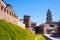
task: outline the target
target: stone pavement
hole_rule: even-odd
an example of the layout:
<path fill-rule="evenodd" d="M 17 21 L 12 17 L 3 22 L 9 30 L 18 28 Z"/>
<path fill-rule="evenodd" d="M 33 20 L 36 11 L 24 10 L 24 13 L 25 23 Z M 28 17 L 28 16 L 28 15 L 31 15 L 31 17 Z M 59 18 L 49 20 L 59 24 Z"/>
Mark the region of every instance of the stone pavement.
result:
<path fill-rule="evenodd" d="M 58 35 L 46 34 L 43 35 L 52 40 L 60 40 L 60 36 Z"/>

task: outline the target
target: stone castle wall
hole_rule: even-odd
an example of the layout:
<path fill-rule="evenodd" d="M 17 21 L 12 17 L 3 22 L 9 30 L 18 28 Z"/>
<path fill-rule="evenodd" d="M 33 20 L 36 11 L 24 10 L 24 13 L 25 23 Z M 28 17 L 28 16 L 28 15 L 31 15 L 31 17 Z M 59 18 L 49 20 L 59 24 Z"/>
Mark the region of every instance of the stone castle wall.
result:
<path fill-rule="evenodd" d="M 4 1 L 0 1 L 0 19 L 2 19 L 12 23 L 22 27 L 23 28 L 25 28 L 25 26 L 21 21 L 20 23 L 20 18 L 19 20 L 18 15 L 17 17 L 10 5 L 6 5 L 2 2 Z"/>

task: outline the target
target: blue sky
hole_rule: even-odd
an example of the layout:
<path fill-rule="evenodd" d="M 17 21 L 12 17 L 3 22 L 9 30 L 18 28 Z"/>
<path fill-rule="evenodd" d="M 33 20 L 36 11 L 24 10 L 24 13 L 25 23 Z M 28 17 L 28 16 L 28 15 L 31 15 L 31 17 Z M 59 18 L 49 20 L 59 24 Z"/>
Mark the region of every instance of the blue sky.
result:
<path fill-rule="evenodd" d="M 23 16 L 26 15 L 30 15 L 31 17 L 31 21 L 36 22 L 42 23 L 46 22 L 46 18 L 47 10 L 50 9 L 52 13 L 53 22 L 54 21 L 60 20 L 60 0 L 4 0 L 6 3 L 11 4 L 14 10 L 18 17 L 19 16 L 22 20 L 23 18 Z"/>

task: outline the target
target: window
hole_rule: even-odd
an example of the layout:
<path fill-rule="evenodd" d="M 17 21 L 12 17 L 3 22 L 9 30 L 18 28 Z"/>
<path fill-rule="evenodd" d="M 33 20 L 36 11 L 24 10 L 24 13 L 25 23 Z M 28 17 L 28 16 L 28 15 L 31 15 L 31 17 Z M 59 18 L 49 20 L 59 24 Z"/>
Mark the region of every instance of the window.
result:
<path fill-rule="evenodd" d="M 11 11 L 10 14 L 11 16 Z"/>
<path fill-rule="evenodd" d="M 4 8 L 4 12 L 6 12 L 6 8 Z"/>
<path fill-rule="evenodd" d="M 1 10 L 3 10 L 3 6 L 1 6 Z"/>
<path fill-rule="evenodd" d="M 54 27 L 54 25 L 50 25 L 50 27 Z"/>
<path fill-rule="evenodd" d="M 7 12 L 8 14 L 8 9 Z"/>

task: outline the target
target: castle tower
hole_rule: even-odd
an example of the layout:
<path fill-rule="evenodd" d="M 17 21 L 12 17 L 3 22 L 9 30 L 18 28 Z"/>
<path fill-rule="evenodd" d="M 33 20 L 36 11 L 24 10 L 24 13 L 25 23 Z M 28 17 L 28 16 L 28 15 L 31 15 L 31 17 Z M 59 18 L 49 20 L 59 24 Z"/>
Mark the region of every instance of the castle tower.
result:
<path fill-rule="evenodd" d="M 50 23 L 52 21 L 52 17 L 51 12 L 48 8 L 47 14 L 46 23 Z"/>
<path fill-rule="evenodd" d="M 24 23 L 26 28 L 31 28 L 30 17 L 29 15 L 25 15 L 24 18 Z"/>

